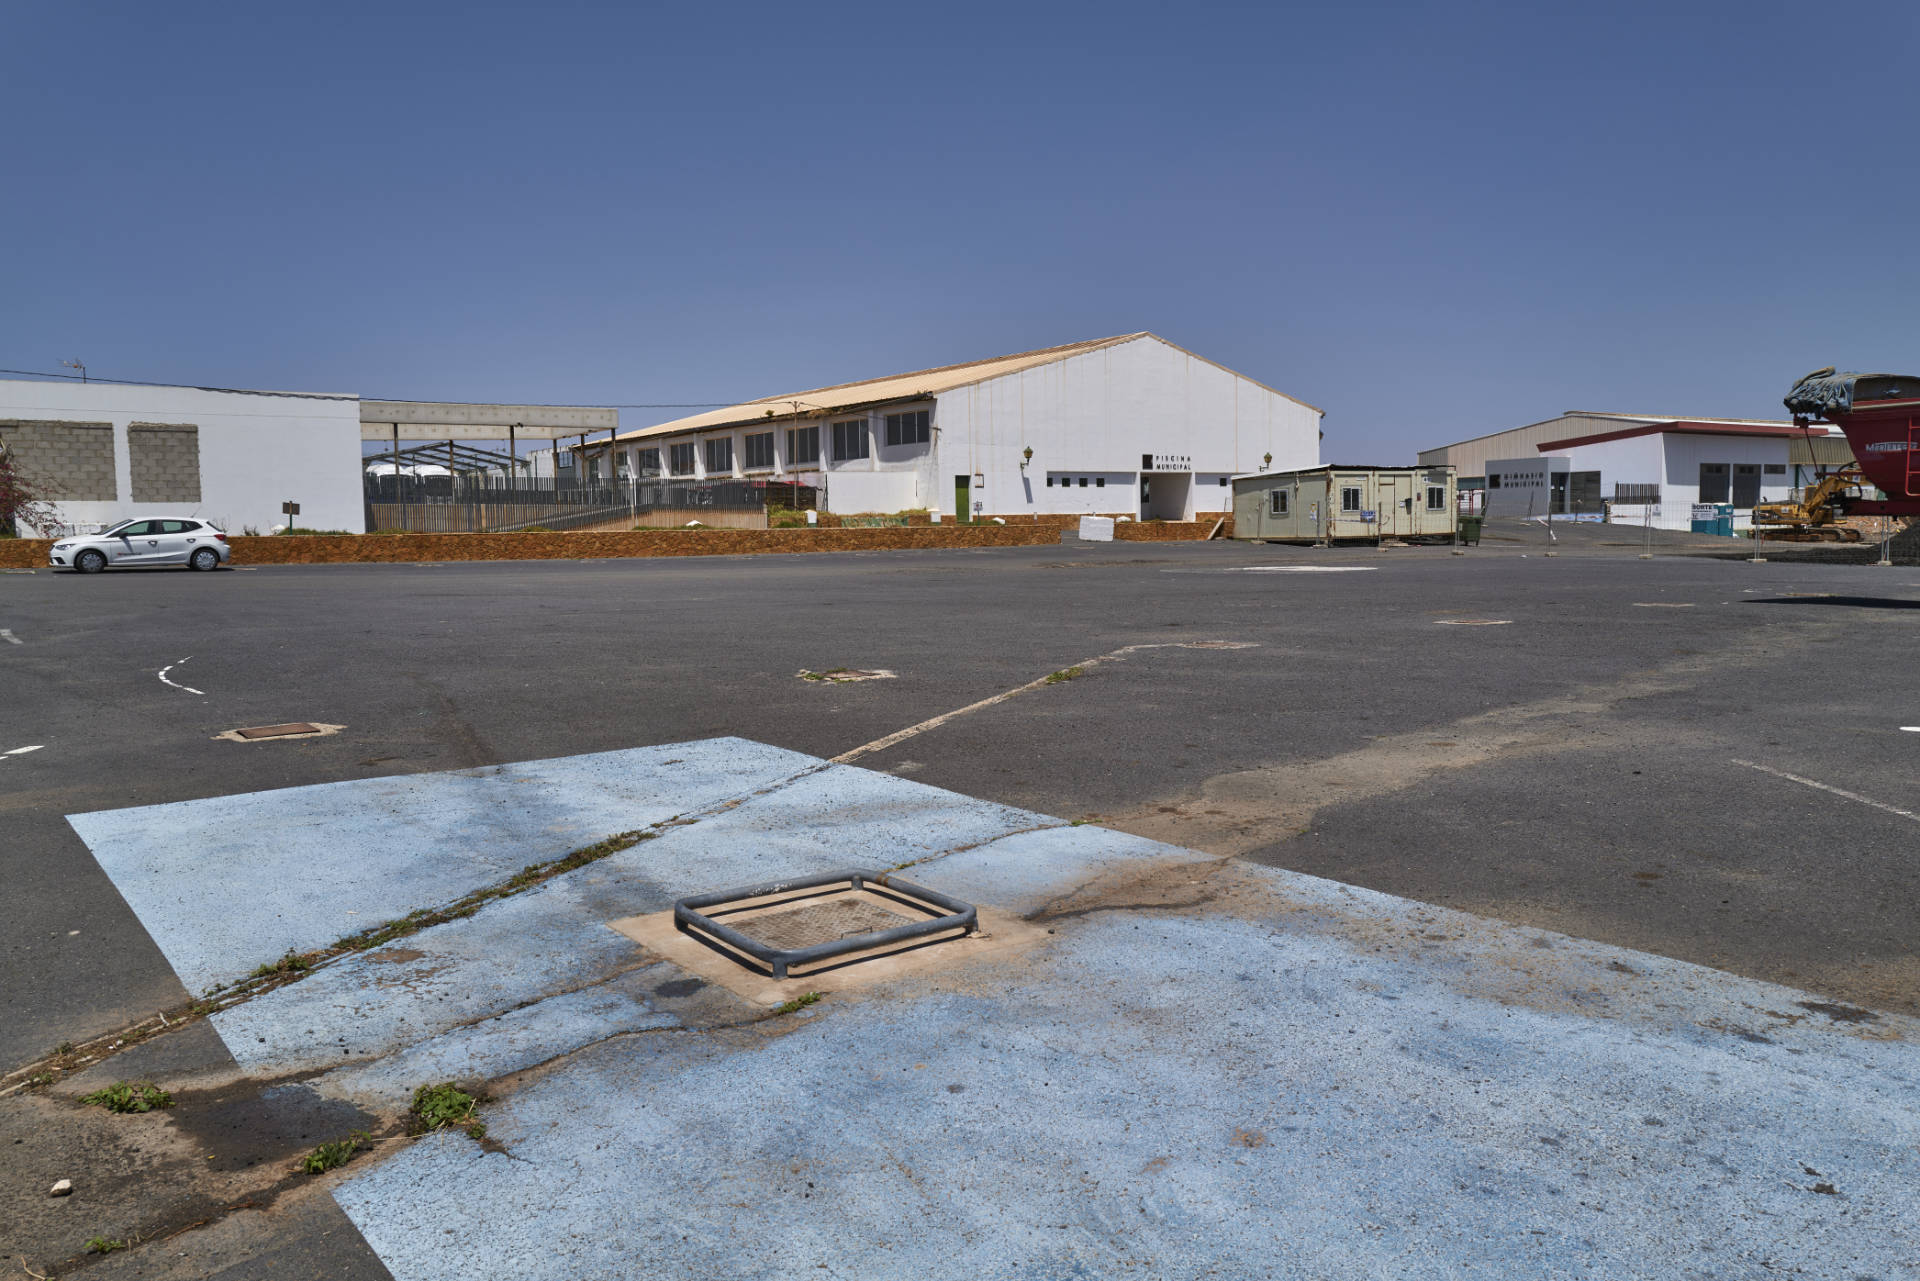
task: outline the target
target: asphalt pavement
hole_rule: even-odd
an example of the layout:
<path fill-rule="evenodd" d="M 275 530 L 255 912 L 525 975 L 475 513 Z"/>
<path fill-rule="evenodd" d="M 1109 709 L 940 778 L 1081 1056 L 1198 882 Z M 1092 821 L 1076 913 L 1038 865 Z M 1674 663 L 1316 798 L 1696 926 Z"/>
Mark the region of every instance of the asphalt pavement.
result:
<path fill-rule="evenodd" d="M 1874 1010 L 1920 1013 L 1917 733 L 1920 699 L 1910 657 L 1920 614 L 1920 571 L 1899 567 L 1763 564 L 1638 553 L 1591 537 L 1562 546 L 1319 550 L 1212 543 L 564 563 L 245 567 L 217 574 L 6 575 L 0 586 L 0 733 L 0 867 L 10 891 L 0 903 L 0 1066 L 124 1026 L 193 997 L 74 828 L 69 815 L 732 736 L 825 759 L 864 749 L 857 763 L 953 792 L 1788 985 Z M 246 743 L 216 737 L 237 727 L 296 720 L 344 727 L 327 737 Z M 337 1218 L 313 1228 L 349 1274 L 377 1267 Z M 1056 672 L 1054 684 L 941 719 Z M 885 674 L 857 682 L 801 678 L 841 668 Z"/>

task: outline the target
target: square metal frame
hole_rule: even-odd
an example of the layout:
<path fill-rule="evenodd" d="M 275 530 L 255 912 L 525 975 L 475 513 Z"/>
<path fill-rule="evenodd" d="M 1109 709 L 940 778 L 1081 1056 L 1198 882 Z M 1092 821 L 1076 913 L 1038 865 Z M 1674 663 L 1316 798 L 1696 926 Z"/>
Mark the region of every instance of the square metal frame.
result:
<path fill-rule="evenodd" d="M 957 929 L 965 936 L 977 928 L 977 908 L 952 897 L 890 877 L 886 872 L 843 872 L 816 877 L 775 882 L 682 898 L 673 904 L 674 929 L 712 946 L 712 939 L 767 966 L 776 980 L 786 979 L 792 966 L 811 964 L 847 954 L 919 939 Z M 867 892 L 890 898 L 921 910 L 928 904 L 946 913 L 883 930 L 867 932 L 798 949 L 780 949 L 761 942 L 703 913 L 703 909 L 737 901 L 842 884 L 852 892 Z"/>

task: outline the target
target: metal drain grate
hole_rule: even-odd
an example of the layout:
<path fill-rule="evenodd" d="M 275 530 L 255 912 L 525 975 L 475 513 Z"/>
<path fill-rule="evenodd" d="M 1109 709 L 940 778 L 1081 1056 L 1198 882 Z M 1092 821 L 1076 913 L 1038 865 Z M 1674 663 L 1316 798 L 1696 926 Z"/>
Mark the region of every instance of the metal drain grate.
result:
<path fill-rule="evenodd" d="M 775 979 L 787 979 L 797 966 L 812 971 L 869 957 L 854 954 L 896 951 L 969 934 L 977 927 L 977 909 L 953 898 L 876 873 L 842 873 L 796 881 L 778 882 L 686 898 L 673 905 L 675 929 L 747 965 L 768 970 Z"/>
<path fill-rule="evenodd" d="M 316 734 L 322 731 L 319 726 L 309 723 L 284 723 L 266 726 L 241 728 L 234 731 L 239 737 L 250 740 L 306 734 Z"/>

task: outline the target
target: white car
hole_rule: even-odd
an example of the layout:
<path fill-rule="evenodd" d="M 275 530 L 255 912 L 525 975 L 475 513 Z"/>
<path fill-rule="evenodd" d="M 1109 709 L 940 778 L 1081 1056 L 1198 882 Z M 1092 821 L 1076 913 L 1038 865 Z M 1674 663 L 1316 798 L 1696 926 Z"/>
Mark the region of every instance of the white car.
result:
<path fill-rule="evenodd" d="M 229 562 L 232 553 L 225 532 L 197 518 L 142 518 L 122 521 L 97 534 L 81 535 L 56 540 L 50 551 L 50 564 L 57 568 L 70 568 L 80 573 L 97 573 L 109 567 L 184 565 L 200 571 L 212 571 Z"/>

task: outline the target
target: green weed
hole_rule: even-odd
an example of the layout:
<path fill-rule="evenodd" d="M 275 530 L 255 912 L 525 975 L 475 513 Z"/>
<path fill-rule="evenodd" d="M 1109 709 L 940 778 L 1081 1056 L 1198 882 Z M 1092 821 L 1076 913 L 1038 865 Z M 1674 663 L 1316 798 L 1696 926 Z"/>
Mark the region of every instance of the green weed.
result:
<path fill-rule="evenodd" d="M 1045 678 L 1044 683 L 1050 685 L 1064 683 L 1085 675 L 1083 667 L 1076 666 L 1051 673 Z"/>
<path fill-rule="evenodd" d="M 435 1085 L 424 1085 L 416 1089 L 410 1108 L 411 1119 L 408 1132 L 419 1135 L 450 1126 L 465 1126 L 475 1123 L 475 1114 L 479 1101 L 475 1096 L 461 1090 L 452 1081 Z"/>
<path fill-rule="evenodd" d="M 172 1106 L 174 1101 L 172 1095 L 149 1082 L 131 1083 L 124 1081 L 80 1097 L 79 1103 L 101 1106 L 114 1113 L 143 1113 Z"/>
<path fill-rule="evenodd" d="M 268 978 L 278 975 L 302 972 L 311 968 L 311 962 L 290 948 L 283 956 L 276 961 L 258 966 L 250 976 L 254 978 Z"/>
<path fill-rule="evenodd" d="M 85 1245 L 85 1251 L 89 1253 L 106 1254 L 128 1248 L 129 1243 L 123 1240 L 117 1240 L 96 1236 L 88 1240 Z"/>
<path fill-rule="evenodd" d="M 778 1015 L 791 1014 L 814 1004 L 822 999 L 823 994 L 818 992 L 807 992 L 776 1007 L 773 1012 Z"/>
<path fill-rule="evenodd" d="M 355 1131 L 345 1140 L 322 1143 L 302 1160 L 302 1169 L 309 1174 L 319 1174 L 347 1164 L 355 1155 L 369 1146 L 369 1136 L 362 1132 Z"/>

